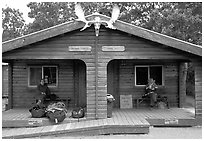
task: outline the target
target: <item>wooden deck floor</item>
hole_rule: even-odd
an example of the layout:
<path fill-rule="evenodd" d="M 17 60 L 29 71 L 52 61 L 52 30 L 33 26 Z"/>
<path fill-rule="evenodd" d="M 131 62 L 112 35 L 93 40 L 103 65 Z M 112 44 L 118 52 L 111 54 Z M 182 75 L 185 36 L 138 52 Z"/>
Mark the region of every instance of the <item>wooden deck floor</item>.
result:
<path fill-rule="evenodd" d="M 2 138 L 21 138 L 41 136 L 60 134 L 73 135 L 87 135 L 122 134 L 145 134 L 149 133 L 149 127 L 152 126 L 194 126 L 194 114 L 184 109 L 174 108 L 169 109 L 152 109 L 154 110 L 146 109 L 114 109 L 113 111 L 112 118 L 93 120 L 89 120 L 83 117 L 78 123 L 78 119 L 69 118 L 70 112 L 66 119 L 61 123 L 53 125 L 47 118 L 31 118 L 31 116 L 27 109 L 13 109 L 2 113 L 2 127 L 22 127 L 20 128 L 3 128 L 2 133 Z M 26 128 L 29 126 L 40 126 L 33 128 Z"/>
<path fill-rule="evenodd" d="M 186 111 L 188 110 L 177 108 L 172 108 L 170 109 L 151 109 L 153 110 L 147 109 L 114 109 L 113 112 L 112 117 L 110 121 L 116 124 L 121 125 L 140 125 L 148 123 L 152 126 L 193 126 L 194 124 L 194 119 L 195 115 L 193 113 Z M 13 109 L 6 111 L 2 112 L 2 127 L 21 127 L 44 126 L 51 125 L 51 124 L 47 118 L 31 118 L 31 115 L 27 109 Z M 69 118 L 71 114 L 71 111 L 69 111 L 67 117 L 61 124 L 65 123 L 69 123 L 78 122 L 78 121 L 79 120 L 74 118 Z M 82 118 L 79 121 L 85 121 L 89 119 L 83 118 Z"/>

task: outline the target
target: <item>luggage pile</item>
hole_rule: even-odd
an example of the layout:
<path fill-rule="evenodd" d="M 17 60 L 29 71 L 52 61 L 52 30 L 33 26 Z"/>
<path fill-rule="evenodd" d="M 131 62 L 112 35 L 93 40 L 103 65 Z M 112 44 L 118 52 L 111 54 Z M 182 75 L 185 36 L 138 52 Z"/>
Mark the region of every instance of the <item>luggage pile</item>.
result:
<path fill-rule="evenodd" d="M 47 106 L 47 108 L 42 104 L 38 105 L 34 105 L 30 110 L 29 108 L 29 111 L 31 114 L 33 118 L 35 118 L 46 117 L 44 116 L 48 117 L 51 122 L 58 123 L 63 121 L 66 117 L 67 112 L 66 105 L 62 102 L 54 102 L 56 103 L 52 103 Z"/>
<path fill-rule="evenodd" d="M 52 122 L 59 123 L 57 122 L 62 122 L 66 117 L 67 109 L 65 108 L 65 104 L 62 102 L 56 102 L 58 103 L 54 103 L 49 105 L 48 106 L 46 110 L 46 115 L 50 120 Z"/>

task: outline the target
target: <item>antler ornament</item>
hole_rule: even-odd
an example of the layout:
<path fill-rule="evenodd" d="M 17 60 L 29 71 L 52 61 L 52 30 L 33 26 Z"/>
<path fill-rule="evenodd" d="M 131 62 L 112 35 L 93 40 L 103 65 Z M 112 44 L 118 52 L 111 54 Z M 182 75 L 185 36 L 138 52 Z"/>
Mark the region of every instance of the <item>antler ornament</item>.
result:
<path fill-rule="evenodd" d="M 120 13 L 120 10 L 118 6 L 116 5 L 113 6 L 112 15 L 110 20 L 109 21 L 101 20 L 100 17 L 95 17 L 95 19 L 91 21 L 88 21 L 85 19 L 84 12 L 80 4 L 78 3 L 76 3 L 75 6 L 75 13 L 77 16 L 79 18 L 75 20 L 77 21 L 81 21 L 85 23 L 84 27 L 79 31 L 82 31 L 89 27 L 93 24 L 94 24 L 96 35 L 97 36 L 99 35 L 99 31 L 100 27 L 101 24 L 106 25 L 105 27 L 112 29 L 116 29 L 113 25 L 118 18 Z"/>

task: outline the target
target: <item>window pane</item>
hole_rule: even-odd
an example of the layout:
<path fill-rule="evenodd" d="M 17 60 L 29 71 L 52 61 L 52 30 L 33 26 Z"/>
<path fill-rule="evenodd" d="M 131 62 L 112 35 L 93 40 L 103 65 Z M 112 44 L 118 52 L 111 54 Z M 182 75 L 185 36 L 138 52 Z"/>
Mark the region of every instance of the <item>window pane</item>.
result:
<path fill-rule="evenodd" d="M 148 67 L 136 67 L 136 85 L 146 85 L 148 80 Z"/>
<path fill-rule="evenodd" d="M 55 67 L 43 67 L 43 76 L 44 74 L 43 79 L 44 77 L 45 81 L 48 85 L 52 85 L 56 86 L 57 80 L 57 68 Z"/>
<path fill-rule="evenodd" d="M 34 67 L 30 67 L 30 75 L 29 79 L 30 77 L 29 84 L 30 86 L 34 86 L 39 84 L 40 81 L 42 76 L 42 72 L 41 68 Z"/>
<path fill-rule="evenodd" d="M 153 78 L 155 81 L 157 85 L 162 85 L 162 66 L 151 66 L 150 69 L 150 78 Z"/>

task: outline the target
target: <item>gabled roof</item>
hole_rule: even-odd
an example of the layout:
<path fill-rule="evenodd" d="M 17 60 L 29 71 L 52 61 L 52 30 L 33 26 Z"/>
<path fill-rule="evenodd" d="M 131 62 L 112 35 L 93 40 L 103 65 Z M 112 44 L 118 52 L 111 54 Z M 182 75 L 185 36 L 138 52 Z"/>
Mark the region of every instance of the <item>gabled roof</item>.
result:
<path fill-rule="evenodd" d="M 114 23 L 114 25 L 118 31 L 119 30 L 142 38 L 143 38 L 171 47 L 187 52 L 193 54 L 200 56 L 202 56 L 202 47 L 198 45 L 197 45 L 187 42 L 165 35 L 140 27 L 131 24 L 118 20 Z M 78 29 L 82 28 L 85 24 L 82 22 L 73 20 L 73 21 L 68 22 L 51 27 L 40 31 L 36 32 L 17 38 L 4 42 L 3 41 L 2 48 L 2 53 L 7 52 L 24 46 L 44 40 L 52 37 L 72 31 Z M 97 16 L 98 16 L 103 20 L 111 20 L 109 19 L 111 18 L 104 15 L 98 14 L 93 14 L 85 17 L 88 20 L 92 20 Z"/>

